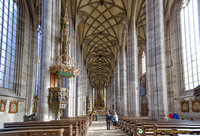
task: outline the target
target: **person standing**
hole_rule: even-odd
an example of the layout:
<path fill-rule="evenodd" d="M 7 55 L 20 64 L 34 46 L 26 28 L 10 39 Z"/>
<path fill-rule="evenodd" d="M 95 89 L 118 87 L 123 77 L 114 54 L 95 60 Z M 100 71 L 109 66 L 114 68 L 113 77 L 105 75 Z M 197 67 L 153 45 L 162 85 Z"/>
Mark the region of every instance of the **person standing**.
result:
<path fill-rule="evenodd" d="M 110 126 L 111 116 L 109 112 L 107 112 L 106 117 L 107 129 L 110 129 Z"/>
<path fill-rule="evenodd" d="M 172 120 L 173 114 L 171 112 L 170 112 L 168 116 L 170 120 L 171 118 Z"/>
<path fill-rule="evenodd" d="M 114 112 L 114 115 L 112 119 L 113 121 L 113 123 L 115 127 L 116 130 L 118 126 L 118 114 L 117 116 L 116 112 Z"/>
<path fill-rule="evenodd" d="M 97 121 L 98 115 L 96 110 L 93 111 L 93 116 L 94 114 L 96 118 L 95 121 Z"/>
<path fill-rule="evenodd" d="M 96 122 L 98 119 L 98 113 L 96 111 Z"/>
<path fill-rule="evenodd" d="M 176 113 L 174 113 L 172 118 L 175 119 L 180 119 L 179 115 L 175 112 Z"/>

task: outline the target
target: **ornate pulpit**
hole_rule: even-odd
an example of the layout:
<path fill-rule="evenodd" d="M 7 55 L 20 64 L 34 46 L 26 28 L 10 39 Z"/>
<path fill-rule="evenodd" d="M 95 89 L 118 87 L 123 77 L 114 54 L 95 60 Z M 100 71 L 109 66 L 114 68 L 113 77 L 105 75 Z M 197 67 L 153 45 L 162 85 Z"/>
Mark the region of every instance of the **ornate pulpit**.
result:
<path fill-rule="evenodd" d="M 56 113 L 56 119 L 59 120 L 60 120 L 61 113 L 66 107 L 68 103 L 68 89 L 64 88 L 55 87 L 51 87 L 50 89 L 49 87 L 49 105 L 52 110 Z"/>
<path fill-rule="evenodd" d="M 68 103 L 68 89 L 59 87 L 58 82 L 64 78 L 70 78 L 75 77 L 78 75 L 79 71 L 79 67 L 76 61 L 71 57 L 70 56 L 69 47 L 71 43 L 70 40 L 70 36 L 68 32 L 70 25 L 67 6 L 66 4 L 65 15 L 63 21 L 61 35 L 61 42 L 60 51 L 61 51 L 59 56 L 54 57 L 53 65 L 50 66 L 51 80 L 49 91 L 49 105 L 51 108 L 56 114 L 56 119 L 60 120 L 61 113 L 66 107 Z"/>

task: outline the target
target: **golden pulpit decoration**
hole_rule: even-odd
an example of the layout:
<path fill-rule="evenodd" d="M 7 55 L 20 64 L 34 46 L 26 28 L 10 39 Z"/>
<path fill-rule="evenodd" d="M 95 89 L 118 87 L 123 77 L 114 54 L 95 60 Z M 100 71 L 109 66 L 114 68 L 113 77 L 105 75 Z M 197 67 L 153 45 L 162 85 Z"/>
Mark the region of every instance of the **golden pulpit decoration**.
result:
<path fill-rule="evenodd" d="M 69 34 L 70 24 L 68 16 L 67 4 L 66 3 L 65 15 L 63 19 L 62 30 L 61 47 L 61 55 L 54 58 L 54 63 L 51 67 L 50 65 L 50 72 L 55 74 L 59 77 L 63 77 L 67 78 L 76 77 L 78 75 L 79 71 L 78 65 L 74 59 L 69 55 L 70 51 L 69 47 L 71 43 Z"/>
<path fill-rule="evenodd" d="M 67 55 L 63 54 L 56 58 L 54 58 L 57 62 L 58 63 L 54 63 L 51 67 L 50 65 L 50 72 L 57 75 L 59 77 L 63 77 L 67 78 L 76 77 L 78 75 L 79 71 L 79 69 L 77 63 L 72 59 L 74 58 L 72 58 Z"/>

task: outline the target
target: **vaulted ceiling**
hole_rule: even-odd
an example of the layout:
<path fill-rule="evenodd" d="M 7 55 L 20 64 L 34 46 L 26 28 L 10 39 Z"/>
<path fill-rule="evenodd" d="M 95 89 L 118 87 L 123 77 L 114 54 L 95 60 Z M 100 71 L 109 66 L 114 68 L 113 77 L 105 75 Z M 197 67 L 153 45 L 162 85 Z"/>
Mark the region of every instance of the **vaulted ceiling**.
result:
<path fill-rule="evenodd" d="M 107 86 L 111 78 L 115 63 L 119 50 L 122 45 L 124 36 L 125 36 L 126 23 L 130 16 L 131 10 L 132 0 L 77 0 L 76 7 L 77 14 L 81 22 L 79 25 L 80 40 L 79 40 L 84 52 L 84 59 L 86 63 L 86 66 L 90 80 L 92 85 L 101 88 Z"/>
<path fill-rule="evenodd" d="M 62 16 L 64 16 L 66 2 L 70 3 L 71 12 L 71 16 L 74 20 L 75 23 L 79 20 L 78 28 L 77 28 L 79 36 L 79 43 L 83 52 L 84 59 L 90 81 L 93 86 L 102 88 L 108 86 L 114 69 L 116 60 L 123 42 L 126 37 L 127 22 L 130 20 L 131 14 L 133 14 L 133 7 L 135 7 L 135 3 L 137 3 L 136 10 L 136 23 L 137 31 L 138 45 L 146 46 L 146 0 L 62 0 Z M 169 18 L 171 8 L 173 8 L 174 0 L 165 0 L 163 1 L 165 20 L 165 24 Z M 41 4 L 42 0 L 35 0 L 31 1 L 27 0 L 31 11 L 36 11 L 36 14 L 40 14 L 39 9 L 41 10 Z"/>

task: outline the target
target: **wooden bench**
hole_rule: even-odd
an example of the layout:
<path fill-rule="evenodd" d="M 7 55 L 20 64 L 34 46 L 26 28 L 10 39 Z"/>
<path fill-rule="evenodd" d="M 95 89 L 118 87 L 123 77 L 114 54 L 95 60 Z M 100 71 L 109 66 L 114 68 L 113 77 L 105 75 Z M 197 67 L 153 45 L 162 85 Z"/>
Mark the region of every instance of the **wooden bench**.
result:
<path fill-rule="evenodd" d="M 192 129 L 190 132 L 191 134 L 198 133 L 198 131 L 194 129 L 199 129 L 200 125 L 200 122 L 189 121 L 185 120 L 173 120 L 165 121 L 167 120 L 159 121 L 155 121 L 146 119 L 148 118 L 138 117 L 119 117 L 119 128 L 123 129 L 122 130 L 130 135 L 135 134 L 133 135 L 137 136 L 137 132 L 139 128 L 140 129 L 144 132 L 143 133 L 142 135 L 144 136 L 150 133 L 147 132 L 151 132 L 150 134 L 152 135 L 154 131 L 157 132 L 161 132 L 163 128 L 164 129 L 166 128 L 164 126 L 168 127 L 168 131 L 169 130 L 173 132 L 178 132 L 173 130 L 176 130 L 171 126 L 177 126 L 178 129 L 181 129 L 181 127 L 184 129 L 188 128 Z M 164 130 L 162 131 L 164 132 Z M 175 133 L 174 135 L 176 135 Z M 184 126 L 186 127 L 183 127 Z"/>
<path fill-rule="evenodd" d="M 66 133 L 64 133 L 64 129 L 40 129 L 34 128 L 36 129 L 21 130 L 20 130 L 4 131 L 0 132 L 0 136 L 40 136 L 44 135 L 51 136 L 72 136 L 72 134 Z"/>
<path fill-rule="evenodd" d="M 70 132 L 69 133 L 73 132 L 72 133 L 72 135 L 79 136 L 78 122 L 71 121 L 65 122 L 67 121 L 49 121 L 45 122 L 39 121 L 37 122 L 16 122 L 8 123 L 4 123 L 4 130 L 0 130 L 2 131 L 6 130 L 19 129 L 21 130 L 22 129 L 26 130 L 30 128 L 30 127 L 35 128 L 39 127 L 42 128 L 46 128 L 50 127 L 55 128 L 61 128 L 70 127 L 70 126 L 72 127 L 72 131 Z"/>
<path fill-rule="evenodd" d="M 85 120 L 79 119 L 74 119 L 76 118 L 71 119 L 67 118 L 69 119 L 61 119 L 62 123 L 63 122 L 67 121 L 65 122 L 73 121 L 71 122 L 76 121 L 77 123 L 79 124 L 77 124 L 80 135 L 84 135 L 86 132 L 87 128 L 85 126 L 86 122 L 85 124 Z"/>
<path fill-rule="evenodd" d="M 92 116 L 80 116 L 76 117 L 64 117 L 63 119 L 63 117 L 60 119 L 66 121 L 71 120 L 75 120 L 79 122 L 79 126 L 80 134 L 83 135 L 85 134 L 88 128 L 92 123 Z"/>
<path fill-rule="evenodd" d="M 175 120 L 171 121 L 153 121 L 143 122 L 142 126 L 143 136 L 147 134 L 146 132 L 154 132 L 155 130 L 155 126 L 159 126 L 158 127 L 165 125 L 163 126 L 176 126 L 180 128 L 180 126 L 184 126 L 186 127 L 193 126 L 198 128 L 199 126 L 200 128 L 200 122 L 186 121 L 187 120 L 182 121 L 184 120 Z M 171 132 L 173 129 L 175 128 L 171 128 Z"/>
<path fill-rule="evenodd" d="M 188 124 L 186 125 L 178 124 L 180 125 L 174 125 L 170 124 L 172 125 L 154 125 L 154 129 L 153 133 L 154 131 L 153 135 L 156 136 L 158 135 L 156 134 L 162 134 L 167 135 L 165 134 L 170 134 L 174 136 L 176 136 L 181 133 L 184 134 L 191 134 L 200 135 L 200 125 L 196 125 L 198 126 Z"/>
<path fill-rule="evenodd" d="M 53 135 L 60 136 L 72 136 L 72 125 L 68 125 L 70 126 L 42 126 L 26 127 L 18 127 L 8 128 L 0 129 L 0 135 L 11 135 L 16 136 L 17 134 L 24 135 L 50 135 L 55 136 Z"/>
<path fill-rule="evenodd" d="M 36 129 L 41 131 L 44 130 L 53 130 L 52 135 L 53 133 L 55 134 L 54 130 L 56 129 L 56 131 L 62 129 L 64 129 L 63 135 L 72 136 L 72 135 L 79 136 L 85 135 L 86 132 L 88 128 L 92 123 L 92 116 L 81 116 L 77 117 L 73 117 L 61 118 L 61 120 L 44 121 L 30 122 L 20 122 L 4 123 L 4 129 L 2 129 L 0 130 L 0 134 L 2 133 L 7 134 L 12 133 L 12 134 L 16 132 L 16 134 L 24 132 L 23 131 L 23 130 L 30 131 L 22 134 L 25 135 L 28 133 L 35 133 L 34 130 Z M 43 133 L 42 131 L 41 133 Z M 45 131 L 44 132 L 45 134 Z"/>
<path fill-rule="evenodd" d="M 150 118 L 146 117 L 130 117 L 122 116 L 124 117 L 119 117 L 119 128 L 123 130 L 125 132 L 130 134 L 134 132 L 131 131 L 133 131 L 133 127 L 137 124 L 135 123 L 138 122 L 140 120 L 147 120 Z M 142 126 L 142 121 L 141 124 Z"/>

